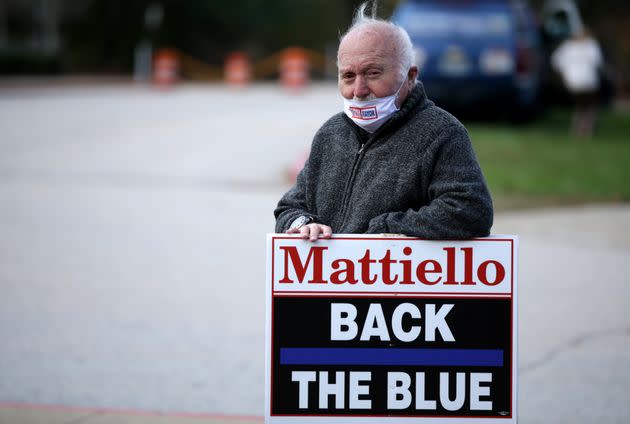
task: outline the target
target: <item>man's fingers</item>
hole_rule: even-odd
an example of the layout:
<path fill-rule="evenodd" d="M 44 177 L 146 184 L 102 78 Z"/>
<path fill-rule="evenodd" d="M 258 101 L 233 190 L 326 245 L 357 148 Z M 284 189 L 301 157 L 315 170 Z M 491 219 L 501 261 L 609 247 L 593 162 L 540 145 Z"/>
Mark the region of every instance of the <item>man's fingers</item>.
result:
<path fill-rule="evenodd" d="M 299 228 L 299 232 L 302 238 L 305 239 L 309 238 L 310 230 L 309 225 L 305 225 Z"/>
<path fill-rule="evenodd" d="M 310 224 L 307 226 L 311 227 L 310 230 L 310 241 L 316 241 L 318 238 L 321 231 L 321 225 L 319 224 Z"/>
<path fill-rule="evenodd" d="M 298 228 L 292 228 L 287 230 L 287 234 L 300 234 L 301 238 L 305 239 L 309 239 L 311 241 L 316 241 L 320 237 L 326 239 L 330 238 L 332 235 L 332 228 L 323 224 L 311 223 Z"/>

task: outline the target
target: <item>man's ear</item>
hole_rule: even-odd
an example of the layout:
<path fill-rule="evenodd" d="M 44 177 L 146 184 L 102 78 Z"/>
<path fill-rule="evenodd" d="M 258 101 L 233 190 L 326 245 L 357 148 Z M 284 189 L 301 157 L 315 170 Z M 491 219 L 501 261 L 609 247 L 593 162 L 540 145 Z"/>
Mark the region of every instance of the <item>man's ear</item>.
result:
<path fill-rule="evenodd" d="M 412 82 L 416 80 L 418 76 L 418 70 L 417 66 L 413 65 L 409 68 L 408 75 L 408 80 L 412 81 Z"/>

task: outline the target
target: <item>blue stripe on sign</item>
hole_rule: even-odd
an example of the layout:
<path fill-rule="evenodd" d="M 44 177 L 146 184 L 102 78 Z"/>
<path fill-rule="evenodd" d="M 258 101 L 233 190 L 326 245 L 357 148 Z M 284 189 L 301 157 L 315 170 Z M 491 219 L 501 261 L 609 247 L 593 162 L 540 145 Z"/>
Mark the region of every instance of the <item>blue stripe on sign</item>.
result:
<path fill-rule="evenodd" d="M 503 366 L 503 350 L 481 349 L 443 349 L 421 348 L 280 348 L 280 365 L 367 365 L 376 366 L 381 365 L 446 366 L 478 366 L 499 367 Z"/>

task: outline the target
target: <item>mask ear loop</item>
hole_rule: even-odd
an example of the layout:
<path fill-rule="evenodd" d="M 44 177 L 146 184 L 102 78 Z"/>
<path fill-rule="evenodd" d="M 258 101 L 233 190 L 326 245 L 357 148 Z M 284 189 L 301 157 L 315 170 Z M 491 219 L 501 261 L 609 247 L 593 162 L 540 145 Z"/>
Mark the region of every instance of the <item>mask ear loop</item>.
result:
<path fill-rule="evenodd" d="M 400 106 L 397 106 L 396 104 L 398 100 L 398 96 L 402 88 L 407 81 L 407 76 L 409 71 L 408 69 L 402 82 L 395 94 L 394 106 L 395 106 L 397 111 L 400 110 Z"/>

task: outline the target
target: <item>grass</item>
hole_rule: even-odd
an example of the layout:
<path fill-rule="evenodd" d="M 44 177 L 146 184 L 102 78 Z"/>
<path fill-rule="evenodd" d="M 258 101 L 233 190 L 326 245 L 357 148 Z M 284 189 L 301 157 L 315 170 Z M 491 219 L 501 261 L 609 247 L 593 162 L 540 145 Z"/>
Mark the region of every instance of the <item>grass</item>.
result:
<path fill-rule="evenodd" d="M 571 137 L 568 130 L 572 112 L 568 109 L 548 110 L 545 116 L 531 124 L 515 126 L 509 124 L 465 123 L 468 128 L 479 160 L 498 208 L 601 202 L 630 201 L 630 113 L 610 110 L 602 113 L 596 134 L 590 141 Z"/>

